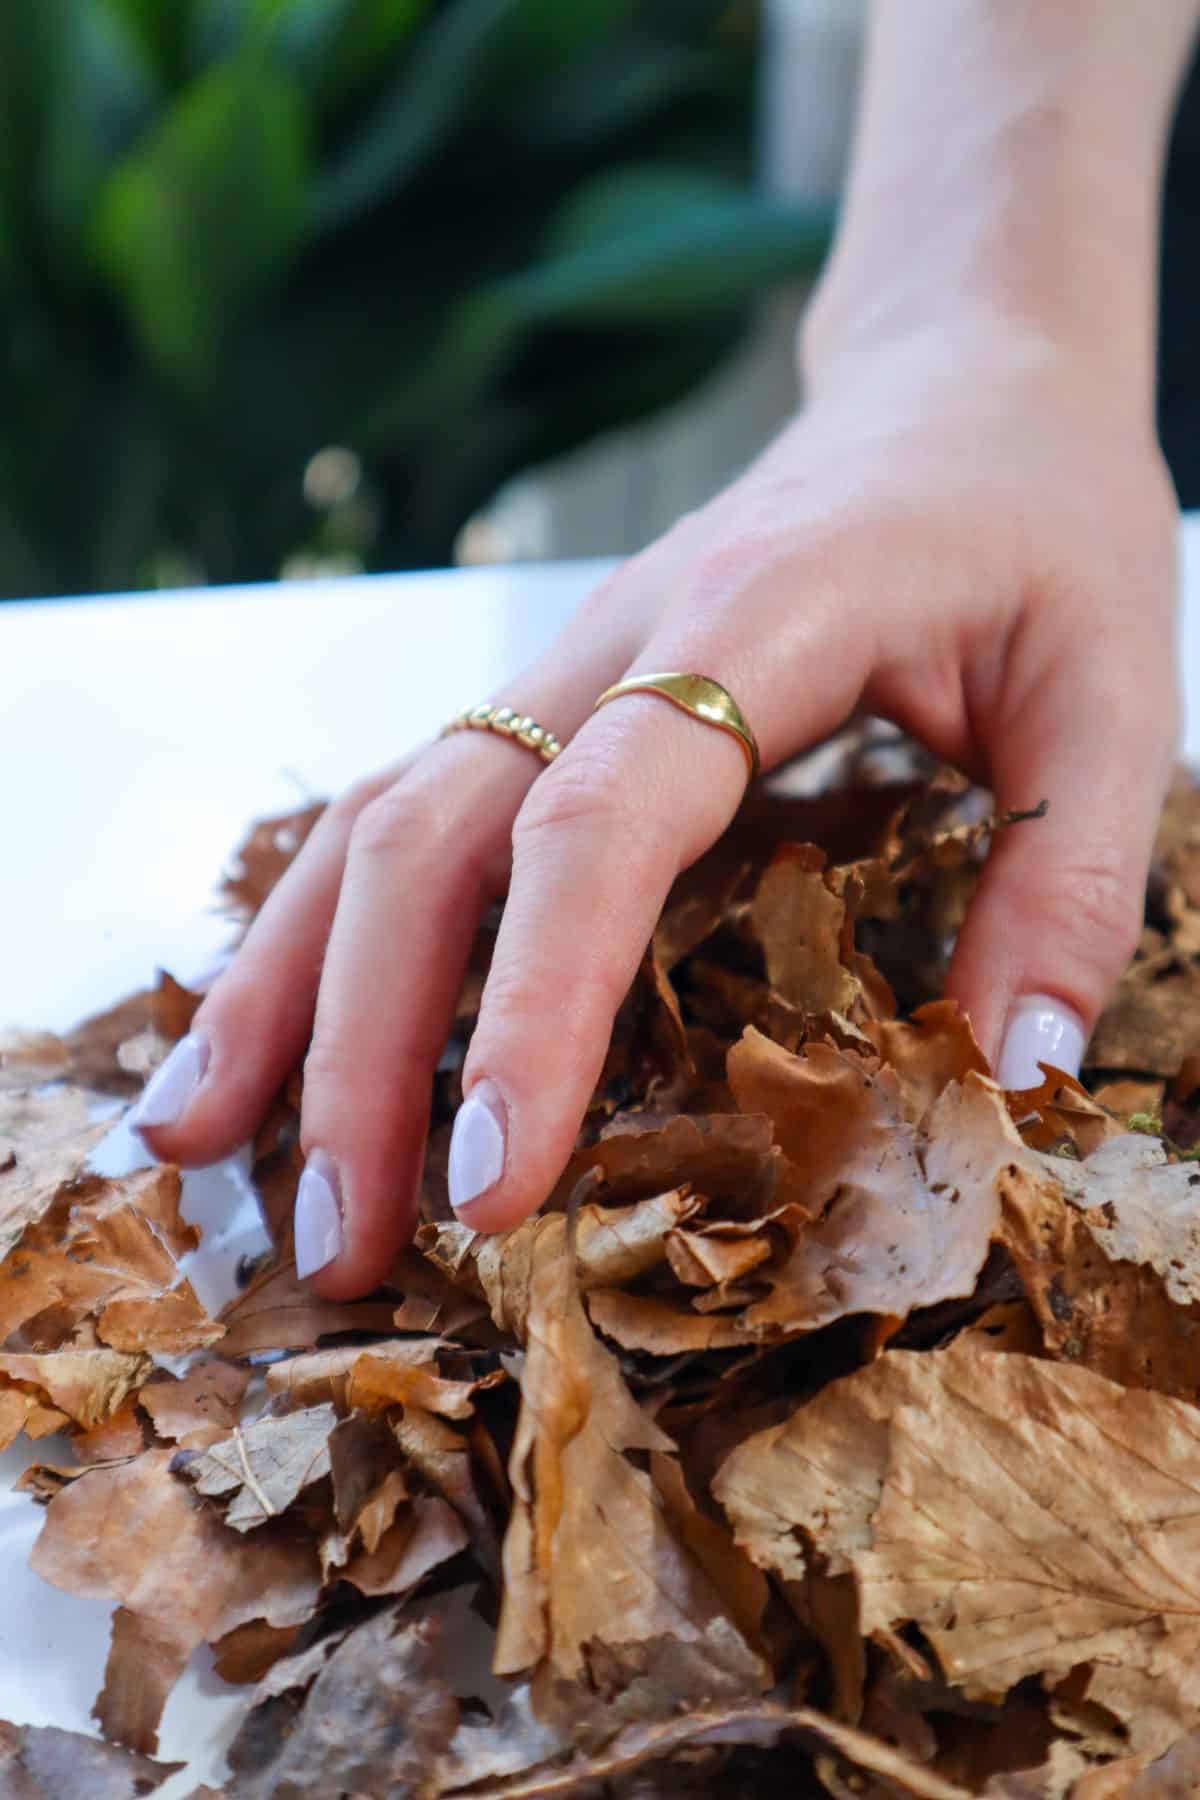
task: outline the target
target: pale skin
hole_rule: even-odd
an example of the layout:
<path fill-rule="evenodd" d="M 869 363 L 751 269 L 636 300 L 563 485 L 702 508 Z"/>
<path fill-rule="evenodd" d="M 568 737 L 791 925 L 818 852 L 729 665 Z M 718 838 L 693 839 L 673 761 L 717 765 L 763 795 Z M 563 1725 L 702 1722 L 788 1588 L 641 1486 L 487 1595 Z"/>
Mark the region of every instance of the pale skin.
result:
<path fill-rule="evenodd" d="M 215 1160 L 249 1137 L 307 1045 L 301 1143 L 314 1174 L 297 1228 L 298 1264 L 322 1295 L 357 1296 L 379 1281 L 412 1233 L 431 1082 L 480 912 L 500 893 L 509 895 L 464 1075 L 456 1193 L 465 1221 L 486 1232 L 511 1226 L 542 1204 L 572 1147 L 614 1020 L 671 882 L 727 825 L 742 798 L 746 767 L 736 741 L 644 693 L 590 711 L 599 692 L 632 670 L 700 670 L 728 687 L 753 725 L 767 770 L 832 732 L 857 707 L 891 718 L 940 756 L 992 785 L 1001 808 L 1051 803 L 1046 825 L 1013 831 L 994 848 L 955 952 L 949 984 L 993 1060 L 1025 998 L 1040 995 L 1086 1036 L 1137 940 L 1152 834 L 1176 747 L 1175 504 L 1153 431 L 1154 315 L 1158 191 L 1169 109 L 1196 23 L 1197 0 L 1158 0 L 1148 8 L 1078 0 L 877 0 L 852 182 L 836 249 L 803 329 L 804 412 L 735 484 L 622 567 L 580 610 L 550 651 L 497 693 L 550 726 L 567 746 L 550 769 L 520 747 L 474 731 L 439 740 L 341 796 L 328 810 L 195 1017 L 191 1048 L 142 1129 L 155 1153 L 188 1165 Z"/>

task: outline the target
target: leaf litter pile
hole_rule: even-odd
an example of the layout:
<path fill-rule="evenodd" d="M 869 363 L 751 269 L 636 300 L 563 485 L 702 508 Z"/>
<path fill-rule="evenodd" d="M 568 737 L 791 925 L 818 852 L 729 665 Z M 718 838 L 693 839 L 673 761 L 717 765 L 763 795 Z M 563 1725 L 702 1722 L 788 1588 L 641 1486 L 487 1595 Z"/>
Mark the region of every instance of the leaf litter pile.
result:
<path fill-rule="evenodd" d="M 246 1685 L 246 1710 L 229 1755 L 229 1800 L 298 1796 L 622 1797 L 679 1796 L 1169 1796 L 1200 1792 L 1200 1024 L 1200 792 L 1181 777 L 1164 810 L 1138 953 L 1092 1040 L 1081 1085 L 1053 1069 L 1034 1091 L 1004 1094 L 941 985 L 990 830 L 1053 831 L 1052 818 L 983 821 L 958 780 L 869 781 L 860 755 L 837 792 L 807 799 L 756 791 L 720 844 L 678 881 L 625 1003 L 573 1157 L 539 1214 L 503 1236 L 481 1237 L 453 1219 L 445 1191 L 446 1146 L 497 920 L 482 927 L 434 1088 L 419 1233 L 380 1289 L 357 1303 L 322 1302 L 296 1281 L 291 1236 L 300 1076 L 279 1097 L 254 1146 L 254 1174 L 276 1246 L 212 1319 L 179 1265 L 197 1243 L 170 1166 L 109 1178 L 89 1170 L 97 1096 L 131 1096 L 189 1022 L 196 999 L 169 979 L 65 1037 L 10 1038 L 0 1066 L 0 1443 L 60 1433 L 70 1452 L 29 1468 L 21 1483 L 46 1513 L 32 1563 L 50 1583 L 116 1605 L 95 1739 L 0 1723 L 0 1796 L 147 1794 L 172 1770 L 155 1758 L 162 1705 L 192 1653 L 206 1644 L 224 1680 Z M 315 821 L 316 808 L 256 826 L 225 886 L 241 919 L 252 917 Z"/>

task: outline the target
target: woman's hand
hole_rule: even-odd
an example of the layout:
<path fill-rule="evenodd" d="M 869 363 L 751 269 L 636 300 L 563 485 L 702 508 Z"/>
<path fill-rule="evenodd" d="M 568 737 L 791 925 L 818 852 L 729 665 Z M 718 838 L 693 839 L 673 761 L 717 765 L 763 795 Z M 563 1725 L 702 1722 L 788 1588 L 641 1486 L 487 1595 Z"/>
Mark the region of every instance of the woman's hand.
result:
<path fill-rule="evenodd" d="M 542 1203 L 568 1157 L 605 1053 L 612 1023 L 672 881 L 728 824 L 743 794 L 746 766 L 738 743 L 643 692 L 590 711 L 601 690 L 633 670 L 693 670 L 731 690 L 757 734 L 766 770 L 831 732 L 858 706 L 892 719 L 942 757 L 993 785 L 1000 808 L 1051 804 L 1045 825 L 1004 835 L 989 861 L 956 951 L 950 985 L 1009 1082 L 1030 1075 L 1038 1051 L 1066 1065 L 1078 1052 L 1138 936 L 1149 848 L 1175 745 L 1174 502 L 1148 425 L 1111 380 L 1025 325 L 965 314 L 932 332 L 856 333 L 852 356 L 826 331 L 808 411 L 730 489 L 626 564 L 585 603 L 551 651 L 498 694 L 556 731 L 566 748 L 548 769 L 523 748 L 474 731 L 439 740 L 331 805 L 197 1013 L 192 1033 L 148 1091 L 139 1122 L 156 1153 L 187 1164 L 213 1160 L 247 1138 L 307 1044 L 301 1141 L 308 1160 L 296 1211 L 297 1267 L 327 1296 L 354 1296 L 379 1280 L 412 1230 L 431 1084 L 479 915 L 498 894 L 509 893 L 464 1078 L 451 1155 L 451 1197 L 469 1224 L 488 1231 L 511 1225 Z"/>

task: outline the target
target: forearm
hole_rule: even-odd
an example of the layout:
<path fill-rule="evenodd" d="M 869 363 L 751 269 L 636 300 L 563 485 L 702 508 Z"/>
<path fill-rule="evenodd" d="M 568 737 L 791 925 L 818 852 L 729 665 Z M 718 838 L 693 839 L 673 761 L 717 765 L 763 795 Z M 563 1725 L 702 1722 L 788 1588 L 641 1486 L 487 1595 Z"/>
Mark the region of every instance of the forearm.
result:
<path fill-rule="evenodd" d="M 1200 0 L 1157 0 L 1149 7 L 1085 0 L 875 0 L 853 166 L 838 241 L 805 325 L 804 356 L 810 382 L 883 334 L 949 331 L 965 318 L 1001 316 L 1111 370 L 1124 401 L 1148 409 L 1152 399 L 1158 208 L 1162 158 L 1172 103 L 1200 10 Z"/>

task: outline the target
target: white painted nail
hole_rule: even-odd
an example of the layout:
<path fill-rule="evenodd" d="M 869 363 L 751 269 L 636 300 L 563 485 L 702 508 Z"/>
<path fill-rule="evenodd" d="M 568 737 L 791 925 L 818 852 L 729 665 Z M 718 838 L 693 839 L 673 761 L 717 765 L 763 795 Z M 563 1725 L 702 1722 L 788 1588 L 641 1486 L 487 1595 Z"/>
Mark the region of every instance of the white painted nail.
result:
<path fill-rule="evenodd" d="M 207 1040 L 196 1034 L 190 1033 L 177 1043 L 148 1083 L 129 1117 L 129 1123 L 136 1130 L 148 1127 L 175 1125 L 189 1106 L 207 1068 L 210 1052 Z"/>
<path fill-rule="evenodd" d="M 503 1173 L 505 1158 L 505 1109 L 499 1090 L 489 1079 L 476 1085 L 455 1116 L 448 1161 L 449 1200 L 456 1211 L 462 1209 L 495 1184 Z"/>
<path fill-rule="evenodd" d="M 1083 1023 L 1079 1015 L 1063 1001 L 1046 995 L 1036 994 L 1022 997 L 1014 1003 L 1007 1020 L 996 1078 L 1002 1087 L 1012 1090 L 1030 1089 L 1041 1085 L 1044 1077 L 1038 1063 L 1046 1063 L 1073 1076 L 1078 1075 L 1086 1039 Z"/>
<path fill-rule="evenodd" d="M 336 1168 L 331 1158 L 319 1148 L 309 1155 L 298 1185 L 294 1213 L 295 1260 L 297 1277 L 306 1279 L 335 1259 L 341 1250 L 343 1237 Z"/>

